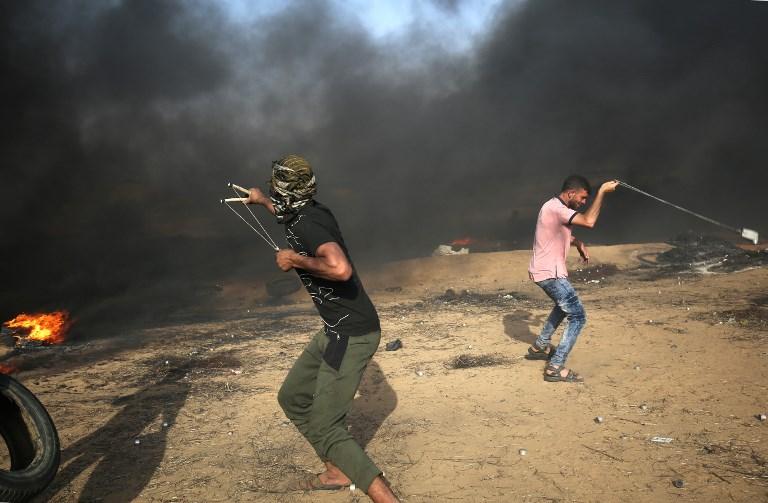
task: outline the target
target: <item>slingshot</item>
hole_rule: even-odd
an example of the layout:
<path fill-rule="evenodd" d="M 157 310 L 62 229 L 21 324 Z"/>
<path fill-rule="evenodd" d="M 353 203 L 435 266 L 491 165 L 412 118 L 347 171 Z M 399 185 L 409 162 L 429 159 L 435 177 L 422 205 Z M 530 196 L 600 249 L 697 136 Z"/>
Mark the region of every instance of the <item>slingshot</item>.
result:
<path fill-rule="evenodd" d="M 679 206 L 643 191 L 624 182 L 618 181 L 620 185 L 665 204 L 703 220 L 726 229 L 740 233 L 741 237 L 751 241 L 756 245 L 760 239 L 757 231 L 745 228 L 736 228 L 722 223 Z"/>
<path fill-rule="evenodd" d="M 249 199 L 248 197 L 233 197 L 229 198 L 220 199 L 220 203 L 225 205 L 247 225 L 275 251 L 279 251 L 279 248 L 255 214 L 250 208 L 247 203 Z M 261 230 L 260 232 L 238 212 L 234 209 L 230 203 L 242 203 L 255 220 Z M 243 187 L 230 182 L 227 185 L 233 190 L 236 196 L 240 196 L 239 192 L 248 195 L 250 191 Z"/>

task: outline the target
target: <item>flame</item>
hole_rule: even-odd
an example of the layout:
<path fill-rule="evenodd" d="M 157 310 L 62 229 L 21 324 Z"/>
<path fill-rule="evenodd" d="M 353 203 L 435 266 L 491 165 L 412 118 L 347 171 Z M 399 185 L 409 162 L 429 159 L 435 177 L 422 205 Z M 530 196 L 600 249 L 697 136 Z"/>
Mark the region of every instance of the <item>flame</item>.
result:
<path fill-rule="evenodd" d="M 465 238 L 461 238 L 453 240 L 450 244 L 453 246 L 466 246 L 471 244 L 475 242 L 474 238 L 468 237 L 463 237 Z"/>
<path fill-rule="evenodd" d="M 27 314 L 23 313 L 4 323 L 7 328 L 23 328 L 29 330 L 29 334 L 24 338 L 27 340 L 42 342 L 46 344 L 58 344 L 64 342 L 64 336 L 71 323 L 68 311 L 56 311 L 51 313 Z"/>
<path fill-rule="evenodd" d="M 16 372 L 17 368 L 11 365 L 7 365 L 3 364 L 0 363 L 0 374 L 4 374 L 8 375 Z"/>

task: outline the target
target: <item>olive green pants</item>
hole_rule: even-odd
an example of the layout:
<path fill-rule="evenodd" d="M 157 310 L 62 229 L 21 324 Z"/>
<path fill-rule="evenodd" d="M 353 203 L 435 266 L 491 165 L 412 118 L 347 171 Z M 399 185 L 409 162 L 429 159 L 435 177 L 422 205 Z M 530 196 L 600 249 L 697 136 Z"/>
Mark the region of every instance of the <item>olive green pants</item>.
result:
<path fill-rule="evenodd" d="M 366 492 L 372 482 L 381 472 L 352 437 L 346 427 L 345 420 L 367 365 L 377 349 L 381 334 L 377 331 L 362 336 L 350 337 L 339 370 L 335 370 L 323 360 L 323 353 L 329 340 L 322 329 L 313 338 L 290 370 L 278 394 L 278 401 L 286 415 L 309 442 L 323 461 L 330 461 L 349 477 L 356 486 Z"/>

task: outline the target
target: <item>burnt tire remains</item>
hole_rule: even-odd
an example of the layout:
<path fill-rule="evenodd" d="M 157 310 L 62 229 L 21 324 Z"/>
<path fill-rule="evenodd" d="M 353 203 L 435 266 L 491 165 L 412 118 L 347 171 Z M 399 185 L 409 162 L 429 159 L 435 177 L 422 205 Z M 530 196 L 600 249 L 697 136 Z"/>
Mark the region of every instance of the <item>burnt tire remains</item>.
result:
<path fill-rule="evenodd" d="M 0 374 L 0 435 L 5 443 L 10 457 L 10 470 L 0 469 L 0 501 L 23 502 L 45 489 L 53 479 L 58 469 L 60 460 L 60 447 L 59 438 L 55 427 L 45 408 L 30 391 L 10 376 Z"/>

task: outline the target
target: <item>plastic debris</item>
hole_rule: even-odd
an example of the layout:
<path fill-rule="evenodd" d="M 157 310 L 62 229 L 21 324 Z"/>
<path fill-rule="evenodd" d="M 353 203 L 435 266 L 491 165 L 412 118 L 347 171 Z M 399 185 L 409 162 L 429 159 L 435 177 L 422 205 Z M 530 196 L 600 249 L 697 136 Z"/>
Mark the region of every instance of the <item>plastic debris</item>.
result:
<path fill-rule="evenodd" d="M 655 443 L 664 444 L 668 444 L 672 442 L 674 438 L 664 437 L 655 436 L 650 439 L 651 442 Z"/>
<path fill-rule="evenodd" d="M 768 416 L 765 414 L 760 413 L 762 414 L 757 414 L 756 417 L 759 421 L 766 421 L 767 418 L 768 420 Z"/>
<path fill-rule="evenodd" d="M 397 339 L 388 343 L 387 343 L 385 347 L 386 351 L 395 351 L 401 348 L 402 348 L 402 343 L 400 339 Z"/>
<path fill-rule="evenodd" d="M 528 452 L 526 449 L 519 449 L 519 455 L 522 456 L 526 456 Z"/>

